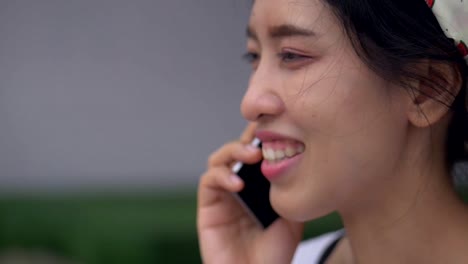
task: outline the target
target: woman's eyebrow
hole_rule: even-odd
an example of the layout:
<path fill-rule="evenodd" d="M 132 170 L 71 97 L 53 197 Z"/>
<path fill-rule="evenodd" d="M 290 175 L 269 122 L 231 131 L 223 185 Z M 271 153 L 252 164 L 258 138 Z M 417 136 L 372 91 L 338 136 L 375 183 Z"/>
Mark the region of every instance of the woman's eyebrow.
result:
<path fill-rule="evenodd" d="M 299 27 L 294 25 L 288 24 L 284 24 L 282 25 L 270 27 L 268 31 L 269 33 L 269 37 L 273 39 L 279 39 L 283 38 L 300 36 L 301 37 L 313 37 L 317 35 L 315 32 L 309 29 Z M 258 37 L 256 33 L 251 26 L 248 26 L 246 31 L 247 33 L 247 37 L 254 40 L 258 40 Z"/>

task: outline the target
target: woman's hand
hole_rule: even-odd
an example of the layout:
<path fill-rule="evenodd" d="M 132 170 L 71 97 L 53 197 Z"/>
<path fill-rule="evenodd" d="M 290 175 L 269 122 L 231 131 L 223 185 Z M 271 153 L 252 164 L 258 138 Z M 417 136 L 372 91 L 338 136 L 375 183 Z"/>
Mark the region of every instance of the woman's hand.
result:
<path fill-rule="evenodd" d="M 201 254 L 204 263 L 227 264 L 231 263 L 278 264 L 290 263 L 296 248 L 302 237 L 303 224 L 291 222 L 281 218 L 276 221 L 267 229 L 263 230 L 245 210 L 234 197 L 232 193 L 242 190 L 244 182 L 232 173 L 231 167 L 237 160 L 247 164 L 253 164 L 261 160 L 262 156 L 261 152 L 258 148 L 249 146 L 250 141 L 254 138 L 255 125 L 251 124 L 244 131 L 239 141 L 227 143 L 209 157 L 207 170 L 202 176 L 199 184 L 198 193 L 197 226 Z"/>

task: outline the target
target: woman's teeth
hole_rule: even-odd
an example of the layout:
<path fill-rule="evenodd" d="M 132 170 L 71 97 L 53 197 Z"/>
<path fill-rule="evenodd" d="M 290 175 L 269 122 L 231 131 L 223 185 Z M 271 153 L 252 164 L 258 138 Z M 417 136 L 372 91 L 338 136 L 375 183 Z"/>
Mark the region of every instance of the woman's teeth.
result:
<path fill-rule="evenodd" d="M 293 157 L 304 152 L 305 149 L 303 145 L 298 145 L 300 146 L 286 146 L 288 147 L 282 149 L 278 149 L 267 147 L 263 147 L 262 151 L 264 159 L 270 162 L 276 162 L 280 161 L 284 159 Z"/>

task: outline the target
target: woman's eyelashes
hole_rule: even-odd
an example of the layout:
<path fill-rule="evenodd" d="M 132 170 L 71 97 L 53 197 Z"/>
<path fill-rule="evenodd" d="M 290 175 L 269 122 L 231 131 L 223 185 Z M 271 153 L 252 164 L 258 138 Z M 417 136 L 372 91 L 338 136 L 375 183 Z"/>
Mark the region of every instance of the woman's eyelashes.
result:
<path fill-rule="evenodd" d="M 304 55 L 297 53 L 289 51 L 284 51 L 277 54 L 277 58 L 278 58 L 281 65 L 283 65 L 287 67 L 296 68 L 306 62 L 312 59 L 314 59 L 310 56 Z M 247 53 L 243 55 L 244 60 L 255 68 L 258 63 L 260 59 L 260 54 L 255 52 L 247 52 Z"/>
<path fill-rule="evenodd" d="M 291 52 L 282 52 L 278 54 L 278 56 L 282 61 L 287 63 L 288 62 L 292 62 L 304 59 L 306 59 L 309 57 L 302 55 Z"/>
<path fill-rule="evenodd" d="M 258 53 L 252 52 L 247 52 L 247 53 L 243 55 L 243 59 L 250 65 L 254 71 L 258 66 L 259 61 L 260 59 L 260 55 Z"/>
<path fill-rule="evenodd" d="M 259 54 L 254 52 L 248 52 L 242 56 L 245 61 L 250 64 L 252 64 L 259 60 Z"/>

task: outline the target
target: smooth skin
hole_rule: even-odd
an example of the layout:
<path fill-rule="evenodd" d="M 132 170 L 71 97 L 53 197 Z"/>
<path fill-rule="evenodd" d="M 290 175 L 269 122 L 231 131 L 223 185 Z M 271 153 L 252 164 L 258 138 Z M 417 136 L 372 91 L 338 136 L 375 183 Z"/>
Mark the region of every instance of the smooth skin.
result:
<path fill-rule="evenodd" d="M 422 83 L 413 83 L 415 90 L 410 92 L 406 89 L 381 78 L 367 67 L 357 55 L 342 26 L 330 9 L 319 0 L 256 0 L 251 13 L 247 46 L 253 68 L 249 85 L 241 105 L 241 113 L 252 124 L 239 141 L 225 145 L 210 157 L 207 172 L 202 176 L 199 187 L 198 216 L 198 229 L 201 252 L 204 263 L 290 263 L 302 235 L 302 223 L 336 211 L 342 216 L 347 233 L 328 263 L 384 264 L 389 263 L 468 263 L 465 246 L 468 242 L 468 210 L 455 193 L 445 161 L 445 140 L 452 113 L 436 100 L 450 98 L 447 94 L 435 94 Z M 230 166 L 236 160 L 253 163 L 261 159 L 259 150 L 249 151 L 246 146 L 255 131 L 270 131 L 296 139 L 306 146 L 299 163 L 271 183 L 270 199 L 275 210 L 283 217 L 266 231 L 259 229 L 232 197 L 230 193 L 241 190 L 243 184 L 232 180 Z M 420 70 L 429 77 L 436 67 L 446 73 L 448 91 L 457 94 L 461 87 L 460 75 L 448 66 L 436 65 L 428 61 L 421 61 Z M 429 92 L 433 99 L 426 97 Z"/>

